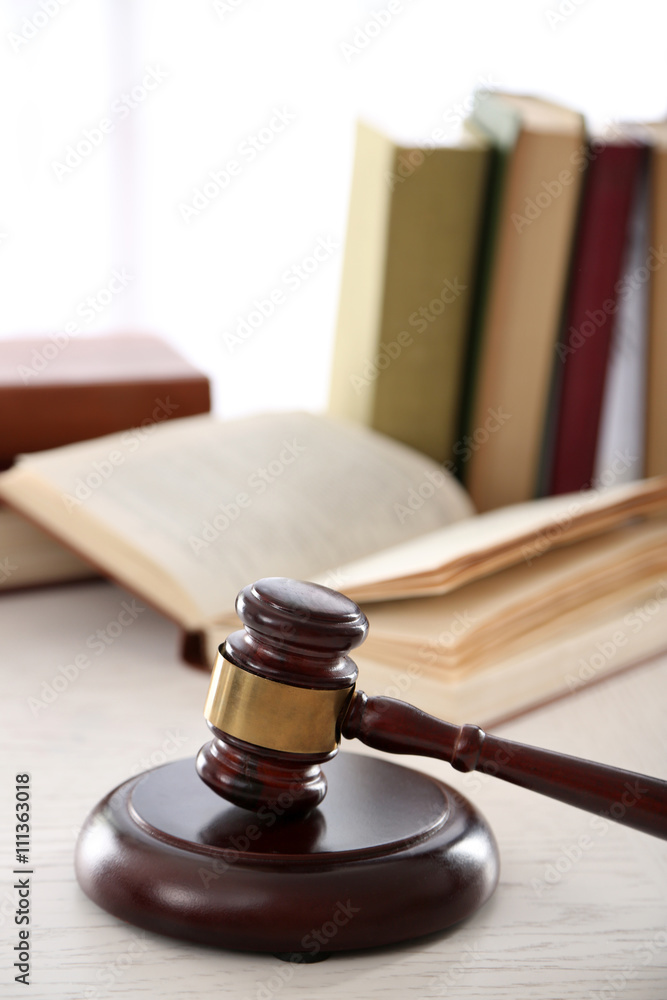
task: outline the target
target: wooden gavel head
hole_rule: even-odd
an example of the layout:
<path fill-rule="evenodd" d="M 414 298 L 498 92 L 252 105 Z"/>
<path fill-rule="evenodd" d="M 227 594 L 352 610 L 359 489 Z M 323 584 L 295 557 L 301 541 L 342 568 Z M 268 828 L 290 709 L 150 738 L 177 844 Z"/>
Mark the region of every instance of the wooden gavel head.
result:
<path fill-rule="evenodd" d="M 382 696 L 368 696 L 356 689 L 357 667 L 345 654 L 363 641 L 369 625 L 365 616 L 351 600 L 327 588 L 292 580 L 270 577 L 242 590 L 236 605 L 246 630 L 233 633 L 221 647 L 204 712 L 215 738 L 199 751 L 197 772 L 212 789 L 236 804 L 259 812 L 267 806 L 277 815 L 303 813 L 321 802 L 327 786 L 319 766 L 335 754 L 341 737 L 356 739 L 381 752 L 422 755 L 444 760 L 460 771 L 481 770 L 500 778 L 658 836 L 667 837 L 667 781 L 502 739 L 471 725 L 457 726 L 429 715 L 414 706 Z"/>
<path fill-rule="evenodd" d="M 214 738 L 199 751 L 196 768 L 203 781 L 224 798 L 242 807 L 258 811 L 265 807 L 278 815 L 304 813 L 320 803 L 326 792 L 326 780 L 319 766 L 336 754 L 340 738 L 340 723 L 353 696 L 358 670 L 346 654 L 364 640 L 368 630 L 367 619 L 354 602 L 334 591 L 311 583 L 267 577 L 240 592 L 235 608 L 245 628 L 231 634 L 220 647 L 205 707 L 205 716 Z"/>

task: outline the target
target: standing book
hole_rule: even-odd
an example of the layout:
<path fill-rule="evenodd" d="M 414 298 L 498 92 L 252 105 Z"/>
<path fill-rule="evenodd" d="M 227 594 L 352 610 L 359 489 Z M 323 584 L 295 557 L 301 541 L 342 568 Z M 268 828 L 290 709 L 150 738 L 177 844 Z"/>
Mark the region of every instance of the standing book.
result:
<path fill-rule="evenodd" d="M 637 141 L 615 139 L 609 142 L 601 138 L 590 143 L 586 176 L 563 329 L 555 358 L 555 437 L 547 492 L 553 494 L 571 492 L 591 486 L 594 476 L 596 452 L 613 325 L 618 308 L 618 298 L 626 294 L 628 284 L 621 274 L 633 197 L 640 178 L 645 151 Z"/>
<path fill-rule="evenodd" d="M 650 267 L 649 296 L 646 435 L 645 440 L 645 474 L 650 476 L 667 473 L 667 266 L 667 150 L 667 121 L 646 126 L 645 130 L 650 146 L 649 186 L 650 190 L 649 235 L 653 258 L 646 265 Z"/>
<path fill-rule="evenodd" d="M 501 155 L 487 227 L 484 271 L 470 364 L 467 434 L 476 445 L 462 474 L 477 509 L 483 511 L 533 498 L 536 494 L 555 345 L 558 334 L 586 156 L 582 115 L 558 105 L 532 97 L 492 93 L 479 96 L 469 127 L 495 143 Z M 505 416 L 489 430 L 489 417 L 498 410 Z"/>
<path fill-rule="evenodd" d="M 490 151 L 483 139 L 470 137 L 453 146 L 403 146 L 362 123 L 358 129 L 330 394 L 330 412 L 384 433 L 442 462 L 451 461 L 457 434 L 463 363 L 475 286 L 474 280 L 481 221 L 486 195 Z"/>

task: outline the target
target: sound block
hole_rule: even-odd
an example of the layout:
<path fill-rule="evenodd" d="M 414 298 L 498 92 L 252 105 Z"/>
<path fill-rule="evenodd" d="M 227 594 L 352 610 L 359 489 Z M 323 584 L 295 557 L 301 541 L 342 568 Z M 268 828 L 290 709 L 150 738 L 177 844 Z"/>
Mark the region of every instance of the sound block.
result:
<path fill-rule="evenodd" d="M 196 773 L 194 759 L 180 760 L 136 776 L 119 786 L 96 806 L 81 831 L 76 850 L 76 874 L 83 889 L 94 902 L 118 918 L 157 933 L 224 948 L 276 953 L 307 960 L 329 953 L 390 944 L 439 931 L 469 916 L 489 898 L 497 883 L 499 864 L 496 842 L 485 820 L 468 801 L 444 784 L 424 774 L 384 760 L 342 752 L 325 768 L 329 790 L 321 805 L 302 818 L 282 819 L 280 803 L 253 813 L 227 803 L 204 784 Z"/>

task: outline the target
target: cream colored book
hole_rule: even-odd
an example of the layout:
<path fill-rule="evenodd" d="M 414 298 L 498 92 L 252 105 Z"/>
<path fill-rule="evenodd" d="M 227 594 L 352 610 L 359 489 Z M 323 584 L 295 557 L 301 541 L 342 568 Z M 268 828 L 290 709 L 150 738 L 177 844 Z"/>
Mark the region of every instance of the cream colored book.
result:
<path fill-rule="evenodd" d="M 547 413 L 549 388 L 585 163 L 585 135 L 582 115 L 559 105 L 533 97 L 494 92 L 479 95 L 469 126 L 496 143 L 502 164 L 496 173 L 495 193 L 485 250 L 487 263 L 480 290 L 481 307 L 475 332 L 477 361 L 472 375 L 467 432 L 473 438 L 488 429 L 488 413 L 500 409 L 506 418 L 471 454 L 463 477 L 478 510 L 483 511 L 532 499 L 536 495 L 540 456 Z"/>
<path fill-rule="evenodd" d="M 233 607 L 237 591 L 257 578 L 276 575 L 316 580 L 359 599 L 368 610 L 372 631 L 362 660 L 382 661 L 388 684 L 394 670 L 405 671 L 435 644 L 436 658 L 424 660 L 423 684 L 439 686 L 446 703 L 447 692 L 483 676 L 504 676 L 497 664 L 541 648 L 550 629 L 577 646 L 577 637 L 603 626 L 621 602 L 643 594 L 667 568 L 667 477 L 610 490 L 559 497 L 477 516 L 461 485 L 432 460 L 380 434 L 327 417 L 288 412 L 223 423 L 208 415 L 155 426 L 138 447 L 129 448 L 120 434 L 25 457 L 0 477 L 1 498 L 62 542 L 83 559 L 180 624 L 188 637 L 188 658 L 212 665 L 218 644 L 237 623 Z M 503 707 L 526 708 L 534 694 L 513 679 L 508 686 L 501 681 Z M 461 629 L 467 613 L 475 622 L 450 649 L 440 649 L 442 633 Z M 620 650 L 612 666 L 632 661 L 639 647 L 635 642 Z M 553 694 L 554 680 L 538 685 L 541 698 Z M 373 674 L 361 677 L 367 689 Z"/>

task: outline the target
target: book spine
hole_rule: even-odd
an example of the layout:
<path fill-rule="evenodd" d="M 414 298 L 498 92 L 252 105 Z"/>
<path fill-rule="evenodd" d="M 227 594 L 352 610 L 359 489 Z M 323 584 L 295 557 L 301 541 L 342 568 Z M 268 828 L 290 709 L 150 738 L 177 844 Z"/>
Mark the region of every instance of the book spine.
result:
<path fill-rule="evenodd" d="M 24 387 L 5 387 L 0 394 L 0 467 L 8 467 L 17 454 L 39 451 L 97 437 L 132 428 L 142 429 L 165 420 L 204 413 L 210 411 L 210 392 L 208 379 L 203 376 L 177 380 L 54 385 L 31 384 Z"/>
<path fill-rule="evenodd" d="M 665 248 L 667 244 L 667 143 L 654 146 L 651 152 L 650 173 L 650 254 L 651 260 L 647 381 L 646 441 L 645 472 L 647 476 L 667 474 L 667 269 L 665 265 Z"/>
<path fill-rule="evenodd" d="M 600 420 L 614 318 L 617 309 L 624 250 L 631 206 L 644 155 L 644 148 L 633 145 L 607 145 L 595 152 L 591 148 L 575 249 L 564 322 L 556 352 L 554 376 L 559 386 L 556 391 L 555 438 L 547 493 L 554 494 L 573 492 L 590 486 L 593 478 Z"/>

